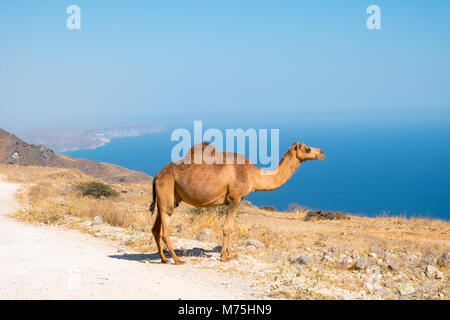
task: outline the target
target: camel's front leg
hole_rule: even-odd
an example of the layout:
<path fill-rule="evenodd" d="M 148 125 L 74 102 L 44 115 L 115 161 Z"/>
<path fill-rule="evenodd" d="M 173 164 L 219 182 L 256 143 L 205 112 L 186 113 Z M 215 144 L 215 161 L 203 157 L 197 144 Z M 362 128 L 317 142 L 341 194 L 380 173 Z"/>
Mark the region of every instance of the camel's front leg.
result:
<path fill-rule="evenodd" d="M 229 204 L 227 215 L 224 225 L 223 230 L 223 243 L 221 253 L 221 261 L 227 261 L 231 258 L 236 257 L 231 253 L 232 240 L 232 236 L 234 228 L 234 222 L 236 213 L 239 205 L 239 201 L 231 200 Z"/>

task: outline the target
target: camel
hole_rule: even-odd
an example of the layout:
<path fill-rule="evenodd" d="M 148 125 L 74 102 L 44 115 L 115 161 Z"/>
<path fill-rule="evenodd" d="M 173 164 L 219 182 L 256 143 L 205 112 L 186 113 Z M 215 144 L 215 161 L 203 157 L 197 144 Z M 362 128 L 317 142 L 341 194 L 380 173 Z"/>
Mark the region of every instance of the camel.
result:
<path fill-rule="evenodd" d="M 304 144 L 295 142 L 288 150 L 282 158 L 277 169 L 273 170 L 263 170 L 252 164 L 245 156 L 236 153 L 216 151 L 211 144 L 204 143 L 193 146 L 184 158 L 177 162 L 172 162 L 162 169 L 155 177 L 153 181 L 153 201 L 149 208 L 152 215 L 157 205 L 157 215 L 152 230 L 162 263 L 169 263 L 161 247 L 161 237 L 166 245 L 176 265 L 185 263 L 175 254 L 170 241 L 167 218 L 172 215 L 174 209 L 182 201 L 196 207 L 207 207 L 228 204 L 228 210 L 223 229 L 223 243 L 221 251 L 221 260 L 226 261 L 236 257 L 231 248 L 235 217 L 240 201 L 253 191 L 268 191 L 276 189 L 285 184 L 304 161 L 318 159 L 323 160 L 325 156 L 322 150 L 310 147 Z M 200 164 L 192 161 L 197 147 L 205 154 Z M 208 161 L 205 150 L 209 151 L 209 157 L 216 159 L 223 159 L 222 163 Z M 224 160 L 228 157 L 235 160 L 232 164 Z M 235 161 L 240 158 L 241 162 Z"/>

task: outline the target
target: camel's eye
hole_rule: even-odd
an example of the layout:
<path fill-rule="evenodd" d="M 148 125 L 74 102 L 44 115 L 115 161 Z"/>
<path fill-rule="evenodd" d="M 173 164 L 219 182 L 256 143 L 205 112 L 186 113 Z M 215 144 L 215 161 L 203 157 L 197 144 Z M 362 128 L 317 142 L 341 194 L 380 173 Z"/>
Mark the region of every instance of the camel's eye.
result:
<path fill-rule="evenodd" d="M 311 148 L 310 147 L 306 147 L 305 149 L 306 153 L 310 153 L 311 152 Z"/>

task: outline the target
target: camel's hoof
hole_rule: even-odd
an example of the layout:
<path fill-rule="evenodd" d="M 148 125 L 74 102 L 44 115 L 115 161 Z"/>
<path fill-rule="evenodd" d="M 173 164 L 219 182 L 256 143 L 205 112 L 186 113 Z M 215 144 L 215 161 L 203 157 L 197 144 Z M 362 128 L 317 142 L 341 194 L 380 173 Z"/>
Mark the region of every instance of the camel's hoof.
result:
<path fill-rule="evenodd" d="M 181 265 L 185 264 L 185 261 L 179 260 L 174 260 L 175 264 L 177 265 Z"/>
<path fill-rule="evenodd" d="M 168 260 L 166 259 L 161 259 L 161 263 L 163 264 L 167 264 L 168 262 Z"/>
<path fill-rule="evenodd" d="M 229 259 L 235 259 L 239 256 L 237 254 L 233 253 L 229 253 Z"/>
<path fill-rule="evenodd" d="M 222 255 L 221 257 L 221 261 L 223 262 L 227 262 L 231 259 L 227 256 Z"/>

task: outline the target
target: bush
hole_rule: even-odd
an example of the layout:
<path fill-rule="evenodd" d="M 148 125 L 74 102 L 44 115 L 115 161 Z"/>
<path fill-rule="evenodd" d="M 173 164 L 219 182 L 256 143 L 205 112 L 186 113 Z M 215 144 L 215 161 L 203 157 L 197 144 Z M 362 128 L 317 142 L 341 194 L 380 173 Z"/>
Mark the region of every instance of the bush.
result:
<path fill-rule="evenodd" d="M 262 210 L 271 211 L 276 211 L 278 210 L 274 207 L 269 205 L 266 205 L 261 207 Z"/>
<path fill-rule="evenodd" d="M 296 203 L 292 203 L 288 205 L 288 211 L 291 212 L 300 212 L 311 211 L 306 207 Z"/>
<path fill-rule="evenodd" d="M 86 182 L 80 183 L 76 185 L 76 190 L 80 191 L 81 192 L 83 196 L 91 196 L 98 199 L 98 198 L 103 197 L 102 196 L 107 198 L 110 197 L 115 197 L 119 195 L 119 193 L 107 185 L 101 182 L 97 181 L 89 181 L 91 182 Z"/>
<path fill-rule="evenodd" d="M 218 206 L 215 206 L 203 208 L 191 208 L 189 209 L 189 213 L 194 214 L 216 213 L 220 215 L 226 215 L 228 210 L 228 205 L 222 205 Z"/>
<path fill-rule="evenodd" d="M 317 210 L 310 210 L 312 211 L 308 211 L 306 217 L 305 216 L 305 221 L 318 220 L 335 220 L 346 219 L 350 219 L 350 218 L 348 214 L 337 211 L 336 212 Z"/>

